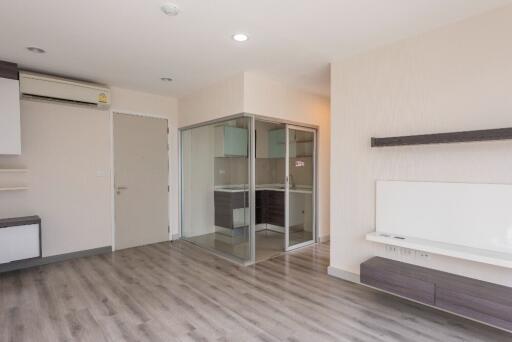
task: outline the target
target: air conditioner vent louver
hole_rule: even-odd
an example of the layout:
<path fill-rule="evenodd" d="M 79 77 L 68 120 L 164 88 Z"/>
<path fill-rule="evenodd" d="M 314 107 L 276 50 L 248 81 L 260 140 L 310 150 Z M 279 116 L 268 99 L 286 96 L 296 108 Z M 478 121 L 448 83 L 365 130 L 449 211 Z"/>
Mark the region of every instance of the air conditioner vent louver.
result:
<path fill-rule="evenodd" d="M 29 94 L 23 94 L 23 98 L 42 100 L 42 101 L 55 102 L 67 103 L 81 105 L 86 106 L 97 107 L 97 103 L 79 101 L 66 99 L 56 98 L 52 97 L 44 96 Z"/>
<path fill-rule="evenodd" d="M 107 109 L 110 105 L 110 89 L 100 85 L 77 81 L 26 72 L 20 72 L 20 90 L 23 97 L 47 101 L 66 103 L 95 107 L 99 109 Z"/>

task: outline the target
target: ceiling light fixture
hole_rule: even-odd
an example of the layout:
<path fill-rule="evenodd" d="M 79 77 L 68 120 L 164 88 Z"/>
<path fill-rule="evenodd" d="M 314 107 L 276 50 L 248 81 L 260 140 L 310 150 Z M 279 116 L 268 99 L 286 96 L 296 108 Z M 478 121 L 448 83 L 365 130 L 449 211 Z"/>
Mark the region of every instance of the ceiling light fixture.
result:
<path fill-rule="evenodd" d="M 167 15 L 170 16 L 176 16 L 180 13 L 180 9 L 178 5 L 170 2 L 166 2 L 160 7 L 162 12 Z"/>
<path fill-rule="evenodd" d="M 39 54 L 42 54 L 46 52 L 45 50 L 37 47 L 34 47 L 30 46 L 32 47 L 27 47 L 26 49 L 31 52 Z"/>
<path fill-rule="evenodd" d="M 243 33 L 237 33 L 232 36 L 233 40 L 237 41 L 238 42 L 244 42 L 248 40 L 249 39 L 248 35 L 247 35 Z"/>
<path fill-rule="evenodd" d="M 172 78 L 168 77 L 161 77 L 161 79 L 160 77 L 161 81 L 168 82 L 172 82 L 173 80 Z"/>

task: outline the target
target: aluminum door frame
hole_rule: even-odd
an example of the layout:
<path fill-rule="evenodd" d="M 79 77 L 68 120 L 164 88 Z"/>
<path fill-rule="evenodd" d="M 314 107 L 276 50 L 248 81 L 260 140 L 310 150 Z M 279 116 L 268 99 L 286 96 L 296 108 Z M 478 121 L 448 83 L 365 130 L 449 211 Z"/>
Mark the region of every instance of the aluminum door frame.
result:
<path fill-rule="evenodd" d="M 317 140 L 317 133 L 316 129 L 300 126 L 290 124 L 286 124 L 285 161 L 285 237 L 284 248 L 286 252 L 307 246 L 315 243 L 317 239 L 316 200 L 316 180 Z M 313 163 L 312 196 L 312 223 L 313 227 L 312 235 L 312 239 L 292 246 L 289 245 L 290 229 L 289 225 L 290 221 L 289 217 L 290 213 L 290 207 L 289 209 L 290 201 L 289 197 L 290 191 L 290 149 L 289 134 L 291 129 L 295 130 L 304 131 L 313 133 L 313 152 L 314 154 L 312 159 Z"/>

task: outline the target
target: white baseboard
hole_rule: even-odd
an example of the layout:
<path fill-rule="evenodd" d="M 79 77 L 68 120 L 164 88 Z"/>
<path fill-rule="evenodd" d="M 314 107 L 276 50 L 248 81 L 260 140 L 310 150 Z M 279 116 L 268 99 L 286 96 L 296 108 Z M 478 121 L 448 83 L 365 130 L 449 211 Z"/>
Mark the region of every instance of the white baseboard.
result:
<path fill-rule="evenodd" d="M 318 238 L 320 243 L 322 243 L 329 242 L 330 240 L 330 235 L 325 235 L 323 236 L 319 236 L 319 238 Z"/>
<path fill-rule="evenodd" d="M 176 234 L 172 234 L 171 239 L 171 241 L 179 240 L 181 238 L 181 234 L 177 233 Z"/>
<path fill-rule="evenodd" d="M 266 227 L 266 229 L 272 231 L 285 234 L 285 227 L 278 226 L 270 224 L 267 224 Z"/>
<path fill-rule="evenodd" d="M 348 281 L 355 283 L 360 284 L 360 275 L 358 274 L 347 271 L 346 271 L 332 266 L 328 266 L 328 275 Z"/>
<path fill-rule="evenodd" d="M 255 231 L 257 232 L 266 230 L 267 228 L 266 229 L 266 224 L 257 224 L 255 227 Z"/>

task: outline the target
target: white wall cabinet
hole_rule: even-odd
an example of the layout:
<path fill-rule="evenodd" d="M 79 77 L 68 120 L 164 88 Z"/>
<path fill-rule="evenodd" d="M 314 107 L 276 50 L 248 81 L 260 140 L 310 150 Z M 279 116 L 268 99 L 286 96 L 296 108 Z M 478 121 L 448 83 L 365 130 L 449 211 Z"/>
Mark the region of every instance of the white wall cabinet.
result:
<path fill-rule="evenodd" d="M 17 155 L 21 154 L 21 143 L 20 120 L 20 106 L 19 81 L 15 79 L 3 78 L 0 75 L 0 155 Z"/>
<path fill-rule="evenodd" d="M 219 126 L 215 128 L 215 157 L 246 157 L 248 154 L 248 130 L 244 128 L 233 127 L 229 126 Z"/>
<path fill-rule="evenodd" d="M 8 219 L 0 220 L 0 264 L 6 263 L 14 261 L 39 257 L 41 256 L 40 233 L 40 220 L 36 217 L 27 217 L 29 218 L 14 219 Z"/>

